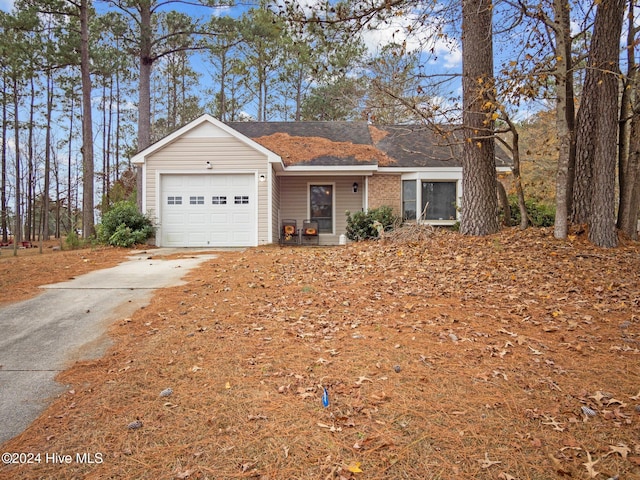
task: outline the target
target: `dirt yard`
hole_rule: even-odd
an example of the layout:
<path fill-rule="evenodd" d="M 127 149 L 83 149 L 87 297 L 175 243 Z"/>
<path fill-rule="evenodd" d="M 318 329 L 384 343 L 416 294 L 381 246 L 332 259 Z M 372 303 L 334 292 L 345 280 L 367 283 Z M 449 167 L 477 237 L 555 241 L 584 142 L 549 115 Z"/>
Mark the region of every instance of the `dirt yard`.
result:
<path fill-rule="evenodd" d="M 332 248 L 259 247 L 242 252 L 223 252 L 190 275 L 188 285 L 160 291 L 149 306 L 111 326 L 114 347 L 100 360 L 77 363 L 57 378 L 68 388 L 24 434 L 1 446 L 0 451 L 30 453 L 31 464 L 0 466 L 0 479 L 124 478 L 141 479 L 519 479 L 588 478 L 629 480 L 640 478 L 640 244 L 628 242 L 615 250 L 594 249 L 580 235 L 567 242 L 554 241 L 551 230 L 505 231 L 492 237 L 470 238 L 446 231 Z M 12 259 L 3 251 L 0 260 L 3 300 L 7 290 L 20 297 L 35 290 L 30 282 L 58 274 L 70 276 L 117 261 L 126 250 L 68 252 Z"/>

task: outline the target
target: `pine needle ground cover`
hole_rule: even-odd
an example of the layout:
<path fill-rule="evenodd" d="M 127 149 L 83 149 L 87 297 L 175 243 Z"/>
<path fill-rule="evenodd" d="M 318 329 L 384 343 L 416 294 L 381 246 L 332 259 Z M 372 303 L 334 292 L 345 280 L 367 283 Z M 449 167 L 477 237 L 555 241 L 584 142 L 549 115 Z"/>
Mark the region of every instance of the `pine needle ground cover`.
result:
<path fill-rule="evenodd" d="M 415 240 L 409 235 L 333 248 L 258 247 L 241 252 L 223 252 L 189 275 L 187 285 L 159 291 L 149 306 L 114 323 L 109 333 L 115 344 L 102 359 L 76 363 L 57 378 L 68 388 L 25 433 L 1 446 L 1 451 L 41 453 L 40 464 L 0 466 L 0 478 L 271 479 L 461 479 L 640 478 L 640 248 L 635 242 L 610 250 L 596 249 L 578 237 L 566 243 L 554 240 L 551 231 L 531 230 L 525 233 L 510 230 L 485 238 L 464 237 L 451 232 L 434 231 Z M 45 462 L 45 453 L 73 456 L 70 463 Z"/>

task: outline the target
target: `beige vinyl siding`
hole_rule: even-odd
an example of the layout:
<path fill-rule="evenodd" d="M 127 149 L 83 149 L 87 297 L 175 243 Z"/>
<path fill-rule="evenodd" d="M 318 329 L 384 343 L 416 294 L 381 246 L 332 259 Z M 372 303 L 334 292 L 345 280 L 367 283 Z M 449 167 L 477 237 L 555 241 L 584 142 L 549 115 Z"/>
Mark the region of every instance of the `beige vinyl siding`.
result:
<path fill-rule="evenodd" d="M 182 174 L 251 173 L 266 176 L 268 165 L 266 156 L 237 139 L 233 137 L 198 137 L 194 138 L 182 137 L 147 157 L 145 162 L 146 172 L 146 210 L 159 220 L 160 216 L 156 203 L 158 196 L 158 171 L 162 174 L 178 173 Z M 268 236 L 268 189 L 267 182 L 258 182 L 258 244 L 270 243 Z M 211 169 L 206 168 L 207 160 L 213 165 Z"/>
<path fill-rule="evenodd" d="M 295 219 L 301 228 L 304 219 L 309 219 L 309 185 L 334 185 L 334 221 L 335 229 L 333 234 L 320 234 L 320 244 L 327 245 L 335 245 L 339 243 L 339 235 L 346 233 L 346 211 L 356 212 L 363 209 L 364 178 L 360 176 L 336 176 L 332 177 L 306 176 L 282 176 L 280 180 L 280 188 L 281 202 L 279 219 Z M 358 182 L 359 188 L 357 193 L 353 193 L 353 182 Z"/>

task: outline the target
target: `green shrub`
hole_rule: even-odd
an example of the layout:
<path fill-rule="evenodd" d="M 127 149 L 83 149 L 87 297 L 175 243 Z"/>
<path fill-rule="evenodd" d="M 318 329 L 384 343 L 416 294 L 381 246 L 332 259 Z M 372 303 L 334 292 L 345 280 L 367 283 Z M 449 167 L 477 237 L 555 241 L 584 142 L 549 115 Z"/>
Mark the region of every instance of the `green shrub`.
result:
<path fill-rule="evenodd" d="M 82 245 L 82 241 L 81 240 L 78 236 L 75 230 L 72 229 L 66 236 L 65 241 L 65 245 L 67 249 L 73 250 L 77 249 Z"/>
<path fill-rule="evenodd" d="M 533 226 L 538 227 L 550 227 L 554 225 L 555 219 L 555 207 L 535 200 L 536 199 L 525 199 L 525 204 L 528 214 Z M 521 217 L 517 197 L 515 196 L 510 196 L 509 199 L 511 214 L 511 225 L 519 225 Z"/>
<path fill-rule="evenodd" d="M 101 224 L 99 224 L 97 229 L 98 239 L 100 243 L 123 247 L 129 247 L 133 245 L 143 243 L 154 234 L 155 231 L 152 220 L 147 216 L 138 212 L 136 205 L 132 202 L 128 201 L 123 201 L 115 204 L 103 215 Z"/>
<path fill-rule="evenodd" d="M 347 218 L 347 222 L 346 235 L 350 240 L 357 241 L 369 239 L 377 239 L 379 236 L 379 230 L 387 231 L 393 229 L 399 224 L 400 220 L 398 216 L 394 215 L 392 208 L 388 206 L 384 206 L 374 209 L 370 209 L 366 212 L 356 212 L 352 214 L 348 211 L 346 212 Z"/>

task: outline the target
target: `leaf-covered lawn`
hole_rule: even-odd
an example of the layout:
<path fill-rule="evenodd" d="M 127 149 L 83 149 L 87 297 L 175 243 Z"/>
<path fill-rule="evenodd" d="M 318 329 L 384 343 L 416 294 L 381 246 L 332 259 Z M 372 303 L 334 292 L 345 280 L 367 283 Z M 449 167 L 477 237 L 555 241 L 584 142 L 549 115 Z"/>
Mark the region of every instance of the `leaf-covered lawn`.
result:
<path fill-rule="evenodd" d="M 241 252 L 224 252 L 190 275 L 188 285 L 160 291 L 150 306 L 113 325 L 114 346 L 101 360 L 79 363 L 59 377 L 69 388 L 23 435 L 2 446 L 3 451 L 102 453 L 102 464 L 0 466 L 0 478 L 212 478 L 316 479 L 347 478 L 388 479 L 459 479 L 640 478 L 640 247 L 634 242 L 613 250 L 594 249 L 579 236 L 567 242 L 554 241 L 551 230 L 505 231 L 498 235 L 477 239 L 439 230 L 414 240 L 363 243 L 333 248 L 260 247 Z"/>

